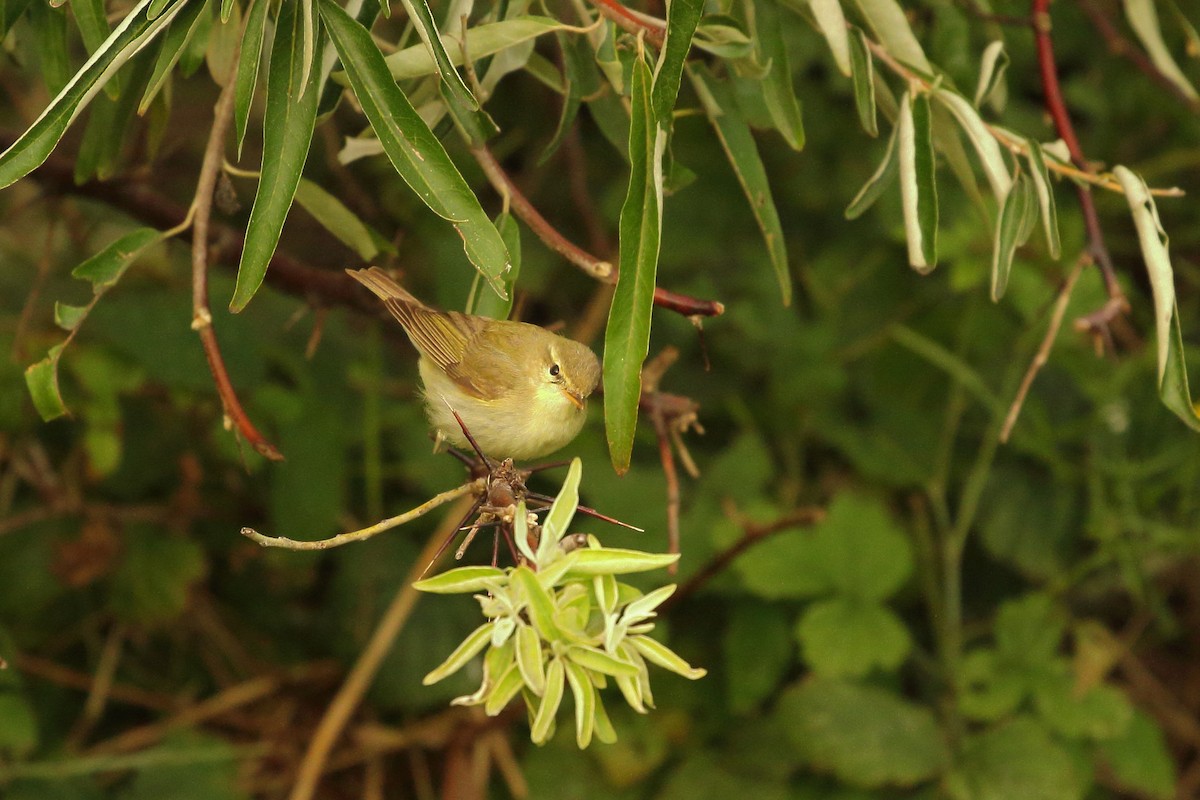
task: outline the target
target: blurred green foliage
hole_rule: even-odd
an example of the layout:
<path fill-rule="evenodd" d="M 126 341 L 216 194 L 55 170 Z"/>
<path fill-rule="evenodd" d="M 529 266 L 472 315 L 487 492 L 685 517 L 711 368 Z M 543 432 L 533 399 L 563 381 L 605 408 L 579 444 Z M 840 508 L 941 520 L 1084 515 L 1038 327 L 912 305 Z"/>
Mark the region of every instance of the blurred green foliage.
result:
<path fill-rule="evenodd" d="M 880 90 L 880 136 L 861 132 L 853 79 L 839 73 L 806 1 L 771 5 L 795 92 L 803 104 L 803 150 L 795 153 L 795 118 L 751 56 L 747 3 L 709 3 L 700 29 L 727 49 L 694 51 L 688 68 L 714 70 L 750 127 L 786 243 L 794 300 L 786 307 L 760 224 L 693 87 L 684 79 L 669 150 L 657 285 L 726 305 L 725 315 L 705 320 L 703 340 L 681 316 L 655 308 L 650 355 L 670 344 L 681 352 L 661 388 L 696 400 L 705 434 L 684 437 L 701 476 L 682 478 L 680 585 L 707 576 L 658 619 L 664 639 L 707 679 L 655 678 L 656 712 L 643 718 L 610 702 L 618 742 L 578 752 L 563 712 L 557 737 L 533 748 L 524 719 L 501 717 L 530 797 L 841 800 L 1174 797 L 1187 750 L 1174 719 L 1196 720 L 1200 444 L 1158 398 L 1153 295 L 1123 197 L 1094 192 L 1130 312 L 1114 329 L 1116 350 L 1102 359 L 1070 323 L 1106 301 L 1099 274 L 1084 270 L 1009 443 L 996 443 L 1001 423 L 1045 332 L 1052 303 L 1086 236 L 1071 184 L 1054 181 L 1064 258 L 1053 261 L 1039 232 L 1017 252 L 1004 299 L 988 298 L 996 203 L 960 183 L 940 156 L 938 270 L 923 278 L 908 267 L 901 197 L 893 184 L 860 219 L 842 213 L 882 158 L 892 116 Z M 139 56 L 122 69 L 119 99 L 100 94 L 43 168 L 0 194 L 0 659 L 0 796 L 28 800 L 285 797 L 316 723 L 440 520 L 434 514 L 362 544 L 323 553 L 261 550 L 237 534 L 242 525 L 297 539 L 320 539 L 403 511 L 464 480 L 456 461 L 430 452 L 411 350 L 395 325 L 305 289 L 268 283 L 241 315 L 227 313 L 239 250 L 218 234 L 210 290 L 215 330 L 238 397 L 286 461 L 268 463 L 231 434 L 194 330 L 187 245 L 175 239 L 146 246 L 98 300 L 57 362 L 67 417 L 41 422 L 22 373 L 64 339 L 54 303 L 82 308 L 97 295 L 71 271 L 149 221 L 107 184 L 72 184 L 80 164 L 186 209 L 192 195 L 217 90 L 210 74 L 229 35 L 213 2 L 143 117 L 129 120 L 156 62 Z M 629 175 L 622 105 L 601 83 L 634 58 L 629 38 L 609 24 L 596 61 L 573 32 L 565 55 L 545 36 L 484 105 L 502 131 L 489 145 L 536 207 L 568 238 L 611 258 Z M 1200 336 L 1200 226 L 1195 225 L 1200 117 L 1124 59 L 1108 53 L 1077 2 L 1055 3 L 1053 36 L 1065 96 L 1089 159 L 1130 165 L 1153 186 L 1180 185 L 1189 195 L 1157 202 L 1171 245 L 1182 336 L 1194 377 Z M 463 769 L 463 749 L 482 741 L 478 727 L 397 753 L 369 748 L 370 731 L 406 732 L 479 684 L 479 663 L 430 688 L 420 682 L 480 620 L 473 600 L 425 597 L 398 637 L 336 754 L 348 765 L 326 776 L 319 797 L 359 797 L 373 780 L 392 796 L 424 796 Z M 366 125 L 351 103 L 323 105 L 304 175 L 356 214 L 415 295 L 446 308 L 464 308 L 476 276 L 458 236 L 377 156 L 337 165 L 337 150 Z M 1003 113 L 985 103 L 984 118 L 1045 143 L 1052 140 L 1029 31 L 979 18 L 975 1 L 905 0 L 906 18 L 946 83 L 970 95 L 985 46 L 1002 37 L 1009 57 Z M 651 424 L 639 423 L 628 475 L 613 475 L 596 402 L 587 428 L 568 450 L 585 463 L 582 502 L 647 530 L 643 535 L 578 517 L 575 526 L 611 546 L 664 551 L 667 486 Z M 14 141 L 85 61 L 76 8 L 10 0 L 1 6 L 10 104 L 0 112 L 6 143 Z M 521 231 L 517 304 L 524 318 L 598 341 L 610 291 L 551 253 L 528 228 Z M 324 271 L 362 264 L 358 255 L 299 206 L 290 211 L 278 251 Z M 557 131 L 560 97 L 537 78 L 559 60 L 585 90 L 574 127 L 544 165 L 537 160 Z M 449 122 L 433 129 L 491 217 L 502 207 Z M 235 177 L 214 217 L 235 232 L 246 228 L 255 184 Z M 167 722 L 263 678 L 271 689 L 179 729 Z M 261 99 L 250 107 L 244 169 L 261 164 Z M 416 43 L 398 6 L 373 29 L 390 43 Z M 419 107 L 440 102 L 433 70 L 402 85 Z M 1188 30 L 1163 22 L 1168 48 L 1184 54 Z M 481 536 L 465 558 L 487 563 L 491 537 Z M 898 97 L 906 83 L 877 62 L 874 69 Z M 578 24 L 570 3 L 533 9 Z M 996 14 L 1027 15 L 1024 2 L 995 0 Z M 1116 3 L 1095 3 L 1133 41 Z M 814 508 L 741 549 L 747 535 Z M 505 781 L 493 772 L 488 796 L 509 796 Z M 662 583 L 654 573 L 630 579 L 646 591 Z M 534 484 L 555 493 L 561 472 Z"/>

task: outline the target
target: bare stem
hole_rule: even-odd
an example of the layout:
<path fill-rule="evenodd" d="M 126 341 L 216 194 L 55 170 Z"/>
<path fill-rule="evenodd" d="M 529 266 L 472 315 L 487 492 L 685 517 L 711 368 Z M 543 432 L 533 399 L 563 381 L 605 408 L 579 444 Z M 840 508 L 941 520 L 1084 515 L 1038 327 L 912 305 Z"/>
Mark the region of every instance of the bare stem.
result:
<path fill-rule="evenodd" d="M 337 535 L 326 539 L 316 540 L 295 540 L 283 537 L 272 537 L 264 535 L 250 528 L 242 528 L 240 533 L 263 547 L 276 547 L 293 550 L 323 550 L 368 539 L 379 533 L 404 524 L 420 517 L 436 508 L 464 495 L 479 493 L 486 489 L 486 479 L 480 478 L 439 494 L 419 506 L 397 516 L 392 517 L 365 528 Z"/>

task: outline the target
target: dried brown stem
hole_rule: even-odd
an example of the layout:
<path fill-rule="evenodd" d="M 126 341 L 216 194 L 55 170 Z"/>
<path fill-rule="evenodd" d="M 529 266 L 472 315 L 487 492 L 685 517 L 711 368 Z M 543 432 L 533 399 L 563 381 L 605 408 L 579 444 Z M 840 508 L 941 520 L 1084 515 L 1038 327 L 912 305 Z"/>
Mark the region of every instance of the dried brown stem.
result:
<path fill-rule="evenodd" d="M 651 397 L 650 414 L 655 429 L 667 490 L 667 518 L 668 552 L 674 554 L 680 553 L 679 517 L 680 513 L 680 495 L 678 473 L 676 468 L 670 433 L 661 405 L 657 401 L 658 387 L 665 372 L 679 358 L 679 352 L 676 348 L 668 346 L 642 367 L 642 390 Z M 672 576 L 678 571 L 678 561 L 667 567 Z"/>
<path fill-rule="evenodd" d="M 242 528 L 240 533 L 263 547 L 275 547 L 293 550 L 323 550 L 354 542 L 364 541 L 382 532 L 404 524 L 422 516 L 436 508 L 464 495 L 473 495 L 481 493 L 486 490 L 486 479 L 480 478 L 439 494 L 422 504 L 406 512 L 361 529 L 318 540 L 296 540 L 288 538 L 267 536 L 249 528 Z"/>
<path fill-rule="evenodd" d="M 212 316 L 208 300 L 208 255 L 209 223 L 215 187 L 222 161 L 225 139 L 233 115 L 234 81 L 228 81 L 219 96 L 214 111 L 214 118 L 202 163 L 193 202 L 192 250 L 193 328 L 198 334 L 227 418 L 231 424 L 256 452 L 270 460 L 281 461 L 283 456 L 252 423 L 238 398 L 223 360 L 212 323 Z"/>
<path fill-rule="evenodd" d="M 333 746 L 362 698 L 415 606 L 419 593 L 412 585 L 418 578 L 425 563 L 430 559 L 447 536 L 452 535 L 458 519 L 470 501 L 464 497 L 449 510 L 443 522 L 428 540 L 422 552 L 414 560 L 409 572 L 380 621 L 367 645 L 321 719 L 305 753 L 289 800 L 311 800 L 316 791 L 318 782 Z"/>
<path fill-rule="evenodd" d="M 594 278 L 605 283 L 616 284 L 618 267 L 585 251 L 563 236 L 533 205 L 486 147 L 480 144 L 471 148 L 472 153 L 495 189 L 506 198 L 515 214 L 550 248 Z M 724 306 L 721 302 L 699 299 L 656 287 L 654 294 L 654 304 L 687 316 L 716 316 L 724 313 Z"/>
<path fill-rule="evenodd" d="M 1001 429 L 998 440 L 1002 443 L 1006 443 L 1017 420 L 1031 386 L 1038 373 L 1048 361 L 1050 351 L 1060 330 L 1064 315 L 1076 282 L 1084 266 L 1090 262 L 1085 255 L 1077 259 L 1074 266 L 1058 292 L 1046 333 L 1031 363 L 1024 376 Z"/>
<path fill-rule="evenodd" d="M 770 523 L 759 525 L 742 522 L 743 534 L 735 543 L 717 555 L 682 584 L 677 591 L 660 606 L 660 610 L 665 610 L 679 603 L 696 592 L 710 580 L 725 570 L 736 558 L 756 544 L 776 534 L 796 527 L 809 526 L 821 522 L 826 516 L 826 510 L 818 507 L 804 507 L 795 509 Z"/>

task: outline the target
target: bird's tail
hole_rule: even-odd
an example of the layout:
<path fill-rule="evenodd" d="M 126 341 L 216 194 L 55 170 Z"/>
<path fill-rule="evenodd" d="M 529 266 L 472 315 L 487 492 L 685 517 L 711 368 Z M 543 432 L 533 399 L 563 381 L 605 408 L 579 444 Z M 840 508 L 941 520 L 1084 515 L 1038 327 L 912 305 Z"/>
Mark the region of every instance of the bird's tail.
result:
<path fill-rule="evenodd" d="M 425 304 L 405 289 L 379 267 L 373 266 L 366 269 L 345 269 L 346 273 L 363 285 L 384 301 L 395 300 L 421 308 L 426 308 Z"/>

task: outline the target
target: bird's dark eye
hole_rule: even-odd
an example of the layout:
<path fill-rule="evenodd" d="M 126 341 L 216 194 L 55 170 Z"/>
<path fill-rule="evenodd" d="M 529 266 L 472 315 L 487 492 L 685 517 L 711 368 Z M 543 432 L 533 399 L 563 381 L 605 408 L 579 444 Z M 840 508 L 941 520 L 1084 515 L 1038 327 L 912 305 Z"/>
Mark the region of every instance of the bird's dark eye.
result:
<path fill-rule="evenodd" d="M 549 369 L 549 374 L 553 377 L 558 377 L 561 372 L 560 366 L 556 363 L 551 365 Z"/>

